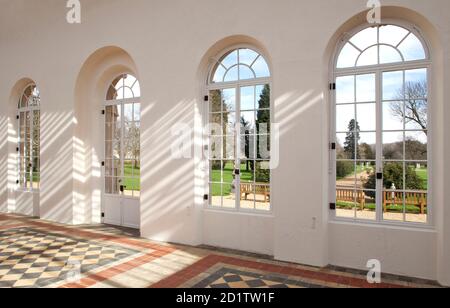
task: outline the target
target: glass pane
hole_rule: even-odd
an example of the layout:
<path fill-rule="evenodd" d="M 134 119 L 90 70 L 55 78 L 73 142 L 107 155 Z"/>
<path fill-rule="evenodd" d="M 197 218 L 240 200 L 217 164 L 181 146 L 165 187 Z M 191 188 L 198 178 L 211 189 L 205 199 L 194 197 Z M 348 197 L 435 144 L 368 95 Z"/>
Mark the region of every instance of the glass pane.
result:
<path fill-rule="evenodd" d="M 238 66 L 233 66 L 235 67 L 230 68 L 227 72 L 224 78 L 224 82 L 229 82 L 236 81 L 238 80 L 239 72 Z"/>
<path fill-rule="evenodd" d="M 221 112 L 223 108 L 222 107 L 222 94 L 220 90 L 212 90 L 214 91 L 210 91 L 210 112 L 214 113 Z"/>
<path fill-rule="evenodd" d="M 227 137 L 223 137 L 223 140 L 224 150 L 222 159 L 229 160 L 233 159 L 234 160 L 236 156 L 236 147 L 235 140 L 234 136 L 225 136 Z"/>
<path fill-rule="evenodd" d="M 426 56 L 424 48 L 421 42 L 414 34 L 410 33 L 408 36 L 398 47 L 406 61 L 408 61 L 421 60 L 426 58 Z"/>
<path fill-rule="evenodd" d="M 428 96 L 427 70 L 428 69 L 418 69 L 416 70 L 411 70 L 405 71 L 405 93 L 406 99 L 417 100 L 426 99 Z"/>
<path fill-rule="evenodd" d="M 210 140 L 210 154 L 209 158 L 212 159 L 221 159 L 222 157 L 222 152 L 224 144 L 223 137 L 211 137 Z"/>
<path fill-rule="evenodd" d="M 351 104 L 349 105 L 340 105 L 336 106 L 336 131 L 339 132 L 347 132 L 352 127 L 350 123 L 354 123 L 355 115 L 355 105 Z"/>
<path fill-rule="evenodd" d="M 140 182 L 139 178 L 124 178 L 124 183 L 125 189 L 124 194 L 127 196 L 133 196 L 133 191 L 140 191 Z"/>
<path fill-rule="evenodd" d="M 405 150 L 406 160 L 426 161 L 428 158 L 428 140 L 427 135 L 423 132 L 406 132 L 405 143 Z"/>
<path fill-rule="evenodd" d="M 252 68 L 255 73 L 257 78 L 271 77 L 270 76 L 270 70 L 268 65 L 264 58 L 261 55 L 255 62 L 252 67 Z"/>
<path fill-rule="evenodd" d="M 358 48 L 361 50 L 364 50 L 369 47 L 378 43 L 378 28 L 376 27 L 370 27 L 372 28 L 367 28 L 361 31 L 352 37 L 350 41 Z"/>
<path fill-rule="evenodd" d="M 222 161 L 218 160 L 215 160 L 210 162 L 210 181 L 212 182 L 221 183 L 222 181 Z"/>
<path fill-rule="evenodd" d="M 404 190 L 404 185 L 403 181 L 404 177 L 404 163 L 402 162 L 387 162 L 384 164 L 383 173 L 383 185 L 385 189 L 394 191 L 399 190 Z"/>
<path fill-rule="evenodd" d="M 428 214 L 428 194 L 425 192 L 405 192 L 406 214 L 406 221 L 414 223 L 427 223 L 428 219 L 427 220 Z"/>
<path fill-rule="evenodd" d="M 359 159 L 366 160 L 375 160 L 376 158 L 376 133 L 360 133 L 359 135 L 360 139 L 358 141 L 358 154 L 357 158 Z"/>
<path fill-rule="evenodd" d="M 258 183 L 270 184 L 270 161 L 257 161 L 255 167 L 256 165 L 255 176 L 255 181 Z"/>
<path fill-rule="evenodd" d="M 240 80 L 246 80 L 256 78 L 255 73 L 248 67 L 244 65 L 239 65 L 239 74 Z"/>
<path fill-rule="evenodd" d="M 347 76 L 343 77 L 340 77 L 336 78 L 336 100 L 337 104 L 350 103 L 356 102 L 355 101 L 355 77 L 353 76 Z"/>
<path fill-rule="evenodd" d="M 270 185 L 267 185 L 255 184 L 255 208 L 256 210 L 265 211 L 270 211 Z"/>
<path fill-rule="evenodd" d="M 423 130 L 428 129 L 428 105 L 427 101 L 423 100 L 408 100 L 405 104 L 405 113 L 406 129 Z"/>
<path fill-rule="evenodd" d="M 226 183 L 231 183 L 235 182 L 235 177 L 234 173 L 235 165 L 234 161 L 224 161 L 223 164 L 223 182 Z"/>
<path fill-rule="evenodd" d="M 240 207 L 243 209 L 255 209 L 255 200 L 256 192 L 255 194 L 256 186 L 254 183 L 248 183 L 242 182 L 240 185 Z"/>
<path fill-rule="evenodd" d="M 133 121 L 133 104 L 124 104 L 124 119 L 125 123 L 129 123 Z"/>
<path fill-rule="evenodd" d="M 369 74 L 367 75 L 360 75 L 356 76 L 356 98 L 357 102 L 375 102 L 376 98 L 376 91 L 375 74 Z"/>
<path fill-rule="evenodd" d="M 134 104 L 134 108 L 133 111 L 134 109 L 133 120 L 136 121 L 140 121 L 140 116 L 141 108 L 140 104 L 136 104 L 138 103 Z"/>
<path fill-rule="evenodd" d="M 252 65 L 259 55 L 259 54 L 254 51 L 250 49 L 239 49 L 239 62 L 247 65 L 250 66 Z"/>
<path fill-rule="evenodd" d="M 221 62 L 226 68 L 230 68 L 231 66 L 239 64 L 238 63 L 238 50 L 235 50 L 231 52 L 224 56 L 224 58 Z"/>
<path fill-rule="evenodd" d="M 241 161 L 240 172 L 240 178 L 241 182 L 254 182 L 255 180 L 255 161 L 253 160 L 243 160 L 245 161 Z"/>
<path fill-rule="evenodd" d="M 404 82 L 403 77 L 403 71 L 399 71 L 395 72 L 389 72 L 383 73 L 383 100 L 402 100 L 404 96 L 403 91 Z"/>
<path fill-rule="evenodd" d="M 256 86 L 256 94 L 257 104 L 256 108 L 259 109 L 270 109 L 271 105 L 270 94 L 270 86 L 268 84 L 264 85 Z"/>
<path fill-rule="evenodd" d="M 388 160 L 400 160 L 404 159 L 404 136 L 403 132 L 391 132 L 387 133 L 383 133 L 383 159 Z"/>
<path fill-rule="evenodd" d="M 337 134 L 336 139 L 337 142 L 336 147 L 337 159 L 353 159 L 355 151 L 353 150 L 355 149 L 353 140 L 354 140 L 352 134 L 351 134 L 339 133 L 341 134 Z"/>
<path fill-rule="evenodd" d="M 271 118 L 271 114 L 269 109 L 259 109 L 256 114 L 256 118 L 255 123 L 256 121 L 257 134 L 269 134 L 270 132 Z"/>
<path fill-rule="evenodd" d="M 408 162 L 406 165 L 406 190 L 421 191 L 428 191 L 428 179 L 429 181 L 428 167 L 427 163 L 421 162 Z"/>
<path fill-rule="evenodd" d="M 376 188 L 376 165 L 375 161 L 361 161 L 356 163 L 356 185 L 357 189 L 364 190 L 362 189 L 369 190 L 375 190 Z"/>
<path fill-rule="evenodd" d="M 383 64 L 391 63 L 402 62 L 403 60 L 399 52 L 394 48 L 389 46 L 381 45 L 380 46 L 380 63 Z"/>
<path fill-rule="evenodd" d="M 373 46 L 375 47 L 372 47 L 363 52 L 359 58 L 357 64 L 357 66 L 363 66 L 374 65 L 378 64 L 378 46 Z"/>
<path fill-rule="evenodd" d="M 241 138 L 241 141 L 240 158 L 245 160 L 246 159 L 256 159 L 257 147 L 257 145 L 256 136 L 252 134 L 247 134 L 245 135 L 241 135 L 240 140 Z"/>
<path fill-rule="evenodd" d="M 243 134 L 247 132 L 250 134 L 256 133 L 255 132 L 255 111 L 244 111 L 242 112 L 241 113 L 240 125 L 241 127 L 241 133 Z"/>
<path fill-rule="evenodd" d="M 223 132 L 222 127 L 222 115 L 221 113 L 218 113 L 214 114 L 210 114 L 209 121 L 210 119 L 209 127 L 210 125 L 210 135 L 222 135 Z"/>
<path fill-rule="evenodd" d="M 212 183 L 214 184 L 210 184 L 210 193 L 211 197 L 210 201 L 210 205 L 214 207 L 221 207 L 222 205 L 222 185 L 217 183 Z"/>
<path fill-rule="evenodd" d="M 255 88 L 256 87 L 253 86 L 249 87 L 242 87 L 241 90 L 241 110 L 255 110 Z"/>
<path fill-rule="evenodd" d="M 236 113 L 234 112 L 226 112 L 222 114 L 223 118 L 223 122 L 225 126 L 224 129 L 225 129 L 224 132 L 226 135 L 234 135 L 236 130 Z"/>
<path fill-rule="evenodd" d="M 337 62 L 337 68 L 341 68 L 354 67 L 356 63 L 357 58 L 361 52 L 358 50 L 349 43 L 347 43 L 342 49 Z"/>
<path fill-rule="evenodd" d="M 376 131 L 376 105 L 375 103 L 373 104 L 358 104 L 357 107 L 357 120 L 361 131 Z"/>
<path fill-rule="evenodd" d="M 395 102 L 387 102 L 383 103 L 383 130 L 404 130 L 404 110 L 405 106 L 403 101 L 397 101 Z"/>
<path fill-rule="evenodd" d="M 410 32 L 405 29 L 404 28 L 392 25 L 385 25 L 387 26 L 382 26 L 379 28 L 380 42 L 382 44 L 387 44 L 396 47 L 406 36 L 406 35 Z"/>
<path fill-rule="evenodd" d="M 222 184 L 222 199 L 223 205 L 221 205 L 225 208 L 235 208 L 236 206 L 235 189 L 231 184 Z"/>
<path fill-rule="evenodd" d="M 357 197 L 357 190 L 352 187 L 348 187 L 340 186 L 342 187 L 337 187 L 336 192 L 336 216 L 342 218 L 349 218 L 353 219 L 356 218 L 356 213 L 357 203 L 356 205 Z"/>
<path fill-rule="evenodd" d="M 337 189 L 341 189 L 345 190 L 347 189 L 354 190 L 356 187 L 356 171 L 355 162 L 351 161 L 337 161 L 336 164 L 336 185 Z"/>
<path fill-rule="evenodd" d="M 366 220 L 376 220 L 376 192 L 374 191 L 356 190 L 356 218 Z"/>
<path fill-rule="evenodd" d="M 270 135 L 266 134 L 267 135 L 256 135 L 256 139 L 257 145 L 256 143 L 257 149 L 257 159 L 263 159 L 267 160 L 271 158 L 270 155 Z"/>
<path fill-rule="evenodd" d="M 217 83 L 219 82 L 223 82 L 225 73 L 226 73 L 226 67 L 225 69 L 222 65 L 218 64 L 214 75 L 213 82 Z"/>
<path fill-rule="evenodd" d="M 223 110 L 224 111 L 235 111 L 236 109 L 236 90 L 234 89 L 224 89 L 226 90 L 222 90 L 222 100 L 223 106 L 222 104 Z"/>
<path fill-rule="evenodd" d="M 390 221 L 397 221 L 404 222 L 404 193 L 393 190 L 384 190 L 383 193 L 383 219 Z"/>

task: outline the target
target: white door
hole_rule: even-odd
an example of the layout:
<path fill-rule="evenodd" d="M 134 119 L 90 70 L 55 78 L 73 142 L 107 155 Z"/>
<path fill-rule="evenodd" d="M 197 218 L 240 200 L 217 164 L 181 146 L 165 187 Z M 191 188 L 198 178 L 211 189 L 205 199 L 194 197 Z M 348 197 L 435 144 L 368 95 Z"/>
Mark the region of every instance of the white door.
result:
<path fill-rule="evenodd" d="M 121 226 L 140 229 L 140 107 L 139 98 L 126 98 L 124 99 L 107 100 L 105 108 L 105 144 L 104 181 L 105 185 L 104 190 L 104 223 Z M 128 75 L 128 80 L 133 77 Z"/>

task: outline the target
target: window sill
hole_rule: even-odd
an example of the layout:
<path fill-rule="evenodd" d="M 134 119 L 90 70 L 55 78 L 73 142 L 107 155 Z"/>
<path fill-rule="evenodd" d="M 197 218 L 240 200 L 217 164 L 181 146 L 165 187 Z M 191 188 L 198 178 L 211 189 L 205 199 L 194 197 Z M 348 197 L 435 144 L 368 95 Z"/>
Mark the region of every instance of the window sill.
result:
<path fill-rule="evenodd" d="M 330 224 L 340 225 L 355 226 L 363 227 L 380 228 L 389 228 L 393 229 L 414 231 L 435 232 L 436 230 L 434 225 L 428 224 L 413 223 L 403 222 L 405 223 L 382 221 L 373 221 L 357 220 L 341 218 L 330 218 L 329 221 Z"/>
<path fill-rule="evenodd" d="M 224 208 L 208 206 L 204 206 L 204 211 L 211 212 L 229 214 L 233 214 L 245 216 L 256 216 L 270 218 L 274 218 L 273 210 L 267 211 L 251 210 L 247 210 L 228 208 Z"/>

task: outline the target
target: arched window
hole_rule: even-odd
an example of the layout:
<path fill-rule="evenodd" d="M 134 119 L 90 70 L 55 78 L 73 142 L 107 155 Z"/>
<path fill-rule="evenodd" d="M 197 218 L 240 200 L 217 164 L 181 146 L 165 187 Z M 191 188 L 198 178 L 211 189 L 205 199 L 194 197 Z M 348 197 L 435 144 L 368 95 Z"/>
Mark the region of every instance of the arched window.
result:
<path fill-rule="evenodd" d="M 208 85 L 209 94 L 208 101 L 209 126 L 208 130 L 209 144 L 209 206 L 216 208 L 223 208 L 252 211 L 271 211 L 270 166 L 271 98 L 270 75 L 269 67 L 263 56 L 254 50 L 247 48 L 235 48 L 225 53 L 215 61 L 210 74 Z"/>
<path fill-rule="evenodd" d="M 430 210 L 430 205 L 428 201 L 429 187 L 428 151 L 429 139 L 428 105 L 429 71 L 430 59 L 426 44 L 414 28 L 391 24 L 364 28 L 343 40 L 335 64 L 334 75 L 335 83 L 331 89 L 335 89 L 333 144 L 335 151 L 335 176 L 333 180 L 336 190 L 336 217 L 356 220 L 386 222 L 428 223 Z"/>
<path fill-rule="evenodd" d="M 38 190 L 40 185 L 40 92 L 35 84 L 30 84 L 24 90 L 19 100 L 18 107 L 18 126 L 19 130 L 18 143 L 18 173 L 19 177 L 18 184 L 20 189 L 29 191 Z"/>
<path fill-rule="evenodd" d="M 123 74 L 114 79 L 107 91 L 105 105 L 105 191 L 106 195 L 120 195 L 130 198 L 140 198 L 140 87 L 139 82 L 134 76 L 127 74 Z"/>

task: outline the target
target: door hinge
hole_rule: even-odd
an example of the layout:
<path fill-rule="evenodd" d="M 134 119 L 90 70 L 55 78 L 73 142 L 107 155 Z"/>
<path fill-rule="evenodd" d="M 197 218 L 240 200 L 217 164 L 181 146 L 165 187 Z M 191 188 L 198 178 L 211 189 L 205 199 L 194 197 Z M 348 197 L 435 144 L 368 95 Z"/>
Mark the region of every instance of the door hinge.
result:
<path fill-rule="evenodd" d="M 331 143 L 330 148 L 332 150 L 336 150 L 336 143 L 332 142 L 334 143 Z"/>
<path fill-rule="evenodd" d="M 209 199 L 209 195 L 207 194 L 205 194 L 203 198 L 205 200 L 203 201 L 208 201 Z"/>
<path fill-rule="evenodd" d="M 207 102 L 209 101 L 209 96 L 207 95 L 204 96 L 204 101 Z"/>
<path fill-rule="evenodd" d="M 19 152 L 20 150 L 18 146 L 16 149 L 16 152 Z"/>
<path fill-rule="evenodd" d="M 336 83 L 330 83 L 330 89 L 331 91 L 336 90 Z"/>
<path fill-rule="evenodd" d="M 17 114 L 16 119 L 19 120 L 20 118 L 19 114 L 18 116 Z"/>
<path fill-rule="evenodd" d="M 336 203 L 330 203 L 330 210 L 336 210 Z"/>
<path fill-rule="evenodd" d="M 379 180 L 383 180 L 383 173 L 379 172 L 378 174 L 377 172 L 377 179 Z"/>
<path fill-rule="evenodd" d="M 102 219 L 103 218 L 105 217 L 105 213 L 102 212 L 101 215 Z"/>
<path fill-rule="evenodd" d="M 102 110 L 101 113 L 103 115 L 105 115 L 106 111 L 105 113 L 105 110 Z"/>
<path fill-rule="evenodd" d="M 18 179 L 16 182 L 17 186 L 20 182 Z"/>
<path fill-rule="evenodd" d="M 103 160 L 101 163 L 102 167 L 104 167 L 105 166 L 105 162 Z"/>

